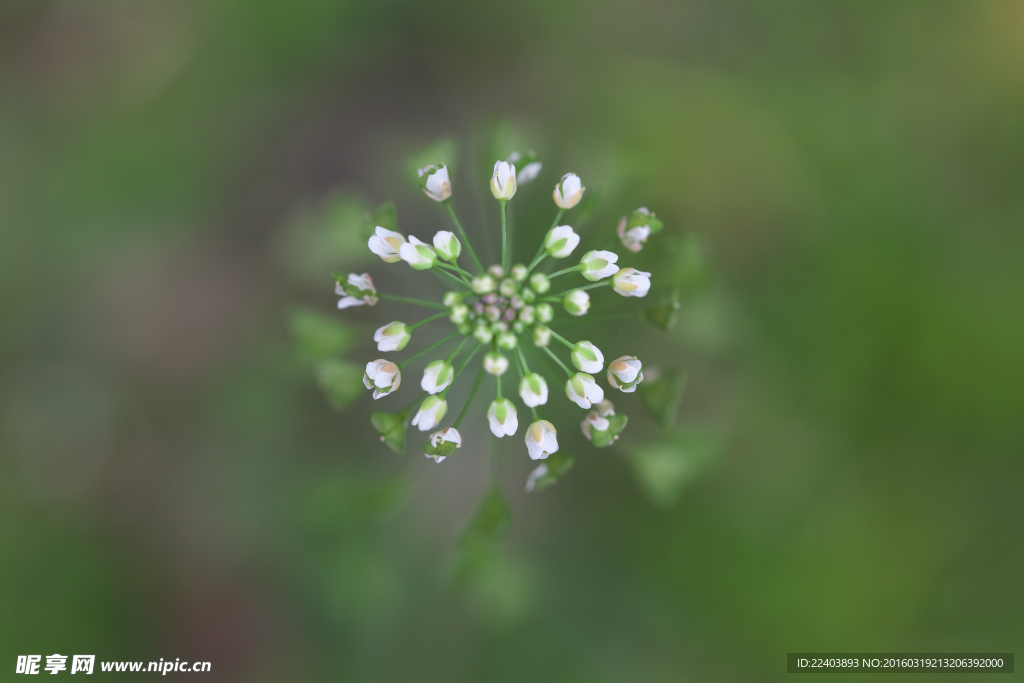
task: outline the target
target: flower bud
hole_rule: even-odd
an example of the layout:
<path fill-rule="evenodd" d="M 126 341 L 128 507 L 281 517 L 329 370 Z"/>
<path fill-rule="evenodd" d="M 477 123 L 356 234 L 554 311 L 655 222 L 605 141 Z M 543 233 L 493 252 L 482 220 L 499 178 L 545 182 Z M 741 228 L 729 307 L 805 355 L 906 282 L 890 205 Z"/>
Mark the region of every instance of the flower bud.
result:
<path fill-rule="evenodd" d="M 483 324 L 476 327 L 473 332 L 473 335 L 476 340 L 482 344 L 489 344 L 493 337 L 493 333 L 487 325 Z"/>
<path fill-rule="evenodd" d="M 435 201 L 440 202 L 447 200 L 451 195 L 451 186 L 448 171 L 445 165 L 437 166 L 430 165 L 418 170 L 419 179 L 420 185 L 426 195 Z"/>
<path fill-rule="evenodd" d="M 367 363 L 365 370 L 363 381 L 365 388 L 373 390 L 374 401 L 397 390 L 401 382 L 401 372 L 396 364 L 382 359 Z"/>
<path fill-rule="evenodd" d="M 535 273 L 530 278 L 530 287 L 538 294 L 545 294 L 550 288 L 550 280 L 544 273 Z"/>
<path fill-rule="evenodd" d="M 548 397 L 548 388 L 546 382 L 542 376 L 536 373 L 527 373 L 521 380 L 518 389 L 520 397 L 527 406 L 532 408 L 537 406 L 546 404 Z"/>
<path fill-rule="evenodd" d="M 452 322 L 457 325 L 464 323 L 468 320 L 469 312 L 469 308 L 466 304 L 458 303 L 451 307 L 449 317 Z"/>
<path fill-rule="evenodd" d="M 522 334 L 525 330 L 525 326 L 523 322 L 517 320 L 513 322 L 512 328 L 516 334 Z"/>
<path fill-rule="evenodd" d="M 618 258 L 613 252 L 601 250 L 593 250 L 585 253 L 579 264 L 583 265 L 582 276 L 591 281 L 597 281 L 616 273 L 620 270 L 615 264 Z"/>
<path fill-rule="evenodd" d="M 534 306 L 527 305 L 518 310 L 517 320 L 525 324 L 530 324 L 534 322 L 536 314 L 536 310 Z"/>
<path fill-rule="evenodd" d="M 428 363 L 424 370 L 423 377 L 421 381 L 421 388 L 430 394 L 436 394 L 444 390 L 453 382 L 455 373 L 453 368 L 447 361 L 439 360 Z"/>
<path fill-rule="evenodd" d="M 602 352 L 589 341 L 581 341 L 574 345 L 571 351 L 571 358 L 572 362 L 578 369 L 588 373 L 593 373 L 600 372 L 603 367 L 604 358 Z"/>
<path fill-rule="evenodd" d="M 566 394 L 569 399 L 584 409 L 590 409 L 592 405 L 601 401 L 604 397 L 603 389 L 599 386 L 591 375 L 581 372 L 576 372 L 567 381 L 565 387 Z"/>
<path fill-rule="evenodd" d="M 495 305 L 489 305 L 484 308 L 483 314 L 486 319 L 492 323 L 498 321 L 500 317 L 501 313 L 500 309 Z"/>
<path fill-rule="evenodd" d="M 533 303 L 536 299 L 536 294 L 534 290 L 529 288 L 524 288 L 519 295 L 523 303 L 528 304 Z"/>
<path fill-rule="evenodd" d="M 450 428 L 435 432 L 430 435 L 427 442 L 422 449 L 426 457 L 434 459 L 436 463 L 442 462 L 447 456 L 452 454 L 457 448 L 461 447 L 462 441 L 461 435 L 456 428 Z"/>
<path fill-rule="evenodd" d="M 485 355 L 483 361 L 483 367 L 487 373 L 496 376 L 501 376 L 508 370 L 509 362 L 507 358 L 499 352 L 493 351 Z"/>
<path fill-rule="evenodd" d="M 545 420 L 538 420 L 530 425 L 527 430 L 525 439 L 530 458 L 535 460 L 547 458 L 552 453 L 558 451 L 557 431 L 551 423 Z"/>
<path fill-rule="evenodd" d="M 405 348 L 411 338 L 411 334 L 408 332 L 405 324 L 401 322 L 396 321 L 377 329 L 374 335 L 374 340 L 378 345 L 378 350 L 383 351 L 399 351 Z"/>
<path fill-rule="evenodd" d="M 615 416 L 614 405 L 610 400 L 604 399 L 597 404 L 596 409 L 598 414 L 602 417 Z"/>
<path fill-rule="evenodd" d="M 449 291 L 444 295 L 443 302 L 446 307 L 452 307 L 462 302 L 465 296 L 465 292 Z"/>
<path fill-rule="evenodd" d="M 508 399 L 503 398 L 494 401 L 491 403 L 487 413 L 487 417 L 491 431 L 497 437 L 510 436 L 516 433 L 518 426 L 517 410 L 512 402 Z"/>
<path fill-rule="evenodd" d="M 413 269 L 422 270 L 433 268 L 437 260 L 437 255 L 433 248 L 415 237 L 410 235 L 409 242 L 401 245 L 399 249 L 399 253 L 402 260 L 406 261 Z"/>
<path fill-rule="evenodd" d="M 585 190 L 579 177 L 573 173 L 566 173 L 556 186 L 553 192 L 553 197 L 556 205 L 563 209 L 570 209 L 578 204 Z"/>
<path fill-rule="evenodd" d="M 531 150 L 524 155 L 514 151 L 507 160 L 508 163 L 514 165 L 516 169 L 516 176 L 517 184 L 526 184 L 537 178 L 542 168 L 542 162 L 539 161 L 535 152 Z"/>
<path fill-rule="evenodd" d="M 489 274 L 485 274 L 473 278 L 471 281 L 471 289 L 477 294 L 483 295 L 494 291 L 495 287 L 495 278 Z"/>
<path fill-rule="evenodd" d="M 447 404 L 446 400 L 434 395 L 427 397 L 421 404 L 419 409 L 410 423 L 422 431 L 427 431 L 437 426 L 443 418 L 447 410 Z"/>
<path fill-rule="evenodd" d="M 532 335 L 533 344 L 537 347 L 545 347 L 549 345 L 551 337 L 551 330 L 547 327 L 543 325 L 537 325 L 533 328 Z"/>
<path fill-rule="evenodd" d="M 635 356 L 623 356 L 609 363 L 607 377 L 610 386 L 630 394 L 636 390 L 636 385 L 643 381 L 642 364 Z"/>
<path fill-rule="evenodd" d="M 365 273 L 361 275 L 350 273 L 347 277 L 346 283 L 337 282 L 335 291 L 339 296 L 344 295 L 338 302 L 338 308 L 343 309 L 353 306 L 358 306 L 366 304 L 373 305 L 377 304 L 376 290 L 369 274 Z"/>
<path fill-rule="evenodd" d="M 562 225 L 551 229 L 544 238 L 544 247 L 548 254 L 555 258 L 563 258 L 569 256 L 575 248 L 580 243 L 580 236 L 573 231 L 572 227 L 566 225 Z"/>
<path fill-rule="evenodd" d="M 590 411 L 585 417 L 581 424 L 581 430 L 589 442 L 593 440 L 593 431 L 602 432 L 606 432 L 610 426 L 609 420 L 601 416 L 595 411 Z"/>
<path fill-rule="evenodd" d="M 521 282 L 525 280 L 527 276 L 528 272 L 526 266 L 522 264 L 515 264 L 510 270 L 510 276 L 517 282 Z"/>
<path fill-rule="evenodd" d="M 495 163 L 493 174 L 490 182 L 490 186 L 493 196 L 499 200 L 508 200 L 513 197 L 517 189 L 516 180 L 516 167 L 504 161 L 499 161 Z"/>
<path fill-rule="evenodd" d="M 375 229 L 375 234 L 369 238 L 368 246 L 372 253 L 379 256 L 383 260 L 388 263 L 394 263 L 402 259 L 400 252 L 400 246 L 406 243 L 404 236 L 400 233 L 377 226 Z"/>
<path fill-rule="evenodd" d="M 590 306 L 590 295 L 585 291 L 578 289 L 570 292 L 563 297 L 563 306 L 568 313 L 574 316 L 582 316 L 586 314 Z"/>
<path fill-rule="evenodd" d="M 643 297 L 648 293 L 650 287 L 650 279 L 651 273 L 640 271 L 630 267 L 622 269 L 616 273 L 613 279 L 613 289 L 622 296 Z"/>
<path fill-rule="evenodd" d="M 461 244 L 455 234 L 449 231 L 440 231 L 435 234 L 433 241 L 434 249 L 441 258 L 454 263 L 461 253 Z"/>
<path fill-rule="evenodd" d="M 619 238 L 624 247 L 635 253 L 640 251 L 649 236 L 661 230 L 663 225 L 661 220 L 659 219 L 645 207 L 641 207 L 627 216 L 620 219 L 617 229 Z"/>
<path fill-rule="evenodd" d="M 536 317 L 539 322 L 544 323 L 550 322 L 553 318 L 554 313 L 553 308 L 549 303 L 541 303 L 536 306 Z"/>
<path fill-rule="evenodd" d="M 517 344 L 517 339 L 515 333 L 508 331 L 503 331 L 497 334 L 497 344 L 500 349 L 511 350 L 515 348 Z"/>
<path fill-rule="evenodd" d="M 498 290 L 501 295 L 505 297 L 512 297 L 518 290 L 518 285 L 512 278 L 507 278 L 502 280 L 499 286 Z"/>
<path fill-rule="evenodd" d="M 467 321 L 465 322 L 459 323 L 455 326 L 458 332 L 463 335 L 467 335 L 471 333 L 473 329 L 472 325 Z"/>

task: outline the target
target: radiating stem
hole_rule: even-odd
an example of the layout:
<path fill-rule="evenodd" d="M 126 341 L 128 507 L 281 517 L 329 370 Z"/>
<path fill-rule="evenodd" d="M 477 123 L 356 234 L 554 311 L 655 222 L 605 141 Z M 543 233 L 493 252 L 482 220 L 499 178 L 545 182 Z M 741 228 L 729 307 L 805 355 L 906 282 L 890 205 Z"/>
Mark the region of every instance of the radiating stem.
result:
<path fill-rule="evenodd" d="M 462 334 L 457 332 L 429 346 L 401 363 L 397 364 L 400 370 L 401 369 L 420 357 L 432 351 Z"/>
<path fill-rule="evenodd" d="M 448 264 L 441 261 L 436 261 L 435 265 L 454 271 L 460 274 L 467 283 L 473 276 L 472 274 L 454 265 Z"/>
<path fill-rule="evenodd" d="M 435 269 L 434 268 L 434 272 L 445 276 L 450 279 L 454 282 L 461 286 L 466 287 L 471 287 L 468 283 L 451 273 L 446 270 Z"/>
<path fill-rule="evenodd" d="M 547 346 L 542 347 L 546 353 L 552 357 L 556 362 L 567 374 L 570 378 L 574 373 L 559 359 L 557 357 Z"/>
<path fill-rule="evenodd" d="M 480 273 L 484 272 L 484 269 L 465 233 L 456 215 L 449 199 L 444 201 L 453 222 L 474 264 Z"/>
<path fill-rule="evenodd" d="M 448 311 L 446 310 L 411 325 L 406 325 L 406 331 L 410 332 L 423 325 L 424 324 L 439 318 L 449 315 Z"/>
<path fill-rule="evenodd" d="M 506 206 L 507 200 L 500 200 L 499 203 L 500 207 L 502 230 L 502 247 L 501 264 L 504 272 L 508 273 L 507 252 L 507 237 L 506 214 Z"/>
<path fill-rule="evenodd" d="M 453 425 L 453 428 L 458 428 L 466 414 L 473 400 L 481 382 L 484 372 L 482 364 L 479 369 L 475 380 L 465 404 L 463 408 Z"/>
<path fill-rule="evenodd" d="M 481 344 L 477 343 L 473 348 L 460 367 L 456 370 L 452 380 L 452 383 L 439 394 L 437 395 L 441 398 L 444 399 L 447 393 L 454 384 L 455 381 L 468 364 L 473 357 L 480 348 Z"/>
<path fill-rule="evenodd" d="M 446 309 L 447 307 L 440 303 L 433 302 L 412 298 L 393 295 L 378 292 L 376 296 L 381 299 L 411 304 L 426 307 L 440 309 Z"/>
<path fill-rule="evenodd" d="M 574 348 L 575 345 L 568 341 L 556 332 L 549 328 L 551 335 L 571 349 Z"/>
<path fill-rule="evenodd" d="M 603 281 L 580 287 L 575 287 L 557 294 L 549 295 L 547 298 L 548 300 L 553 299 L 559 300 L 566 295 L 577 290 L 588 290 L 613 284 L 611 279 L 603 280 Z"/>
<path fill-rule="evenodd" d="M 471 337 L 467 336 L 452 353 L 447 360 L 448 364 L 451 364 L 454 359 Z"/>
<path fill-rule="evenodd" d="M 582 264 L 578 264 L 578 265 L 564 269 L 548 275 L 549 280 L 565 274 L 573 272 L 581 271 L 585 268 Z"/>

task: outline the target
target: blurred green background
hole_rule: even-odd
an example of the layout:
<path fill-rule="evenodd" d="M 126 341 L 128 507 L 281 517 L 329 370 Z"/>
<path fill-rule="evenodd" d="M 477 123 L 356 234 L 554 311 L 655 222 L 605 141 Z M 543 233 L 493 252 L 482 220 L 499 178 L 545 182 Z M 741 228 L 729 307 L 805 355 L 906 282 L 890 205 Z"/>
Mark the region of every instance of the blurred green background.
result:
<path fill-rule="evenodd" d="M 496 1 L 298 0 L 45 2 L 25 0 L 0 4 L 0 677 L 11 678 L 16 654 L 95 653 L 100 660 L 201 659 L 214 663 L 205 681 L 781 681 L 788 651 L 1018 652 L 1024 636 L 1022 457 L 1024 437 L 1024 6 L 1019 2 Z M 360 391 L 351 409 L 339 413 L 320 391 L 310 365 L 327 357 L 369 360 L 368 334 L 385 311 L 336 312 L 330 271 L 367 267 L 383 290 L 411 294 L 417 275 L 369 260 L 353 228 L 367 209 L 394 198 L 402 231 L 424 237 L 447 223 L 404 177 L 405 158 L 442 135 L 460 142 L 455 200 L 471 233 L 497 225 L 480 167 L 499 146 L 538 150 L 545 173 L 512 202 L 519 235 L 548 226 L 553 179 L 571 169 L 604 201 L 587 226 L 594 240 L 611 235 L 617 216 L 646 204 L 667 223 L 654 282 L 686 284 L 688 245 L 699 244 L 707 277 L 686 292 L 672 331 L 637 324 L 604 331 L 687 373 L 676 426 L 660 431 L 634 397 L 613 396 L 632 421 L 614 448 L 588 450 L 570 422 L 562 428 L 577 466 L 552 488 L 530 496 L 521 489 L 530 465 L 519 437 L 500 443 L 511 528 L 500 542 L 458 539 L 487 489 L 486 458 L 463 451 L 442 465 L 385 450 L 367 424 L 372 401 Z"/>

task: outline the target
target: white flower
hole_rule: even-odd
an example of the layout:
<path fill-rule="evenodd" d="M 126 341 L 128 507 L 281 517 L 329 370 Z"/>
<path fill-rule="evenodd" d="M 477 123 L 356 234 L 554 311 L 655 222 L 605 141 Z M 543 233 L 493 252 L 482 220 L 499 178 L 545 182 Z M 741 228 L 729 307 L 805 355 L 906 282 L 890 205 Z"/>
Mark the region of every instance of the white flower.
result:
<path fill-rule="evenodd" d="M 499 161 L 495 163 L 493 174 L 490 182 L 490 186 L 493 196 L 499 200 L 508 200 L 512 198 L 516 192 L 517 187 L 516 182 L 516 170 L 514 165 L 504 161 Z"/>
<path fill-rule="evenodd" d="M 608 381 L 611 386 L 626 393 L 633 393 L 636 389 L 636 385 L 643 381 L 642 364 L 636 357 L 627 355 L 619 358 L 609 363 L 607 374 Z"/>
<path fill-rule="evenodd" d="M 449 428 L 445 430 L 440 430 L 431 434 L 428 438 L 430 445 L 435 449 L 439 448 L 443 443 L 454 443 L 456 449 L 461 447 L 462 441 L 461 435 L 457 429 L 453 428 Z M 441 462 L 448 456 L 442 455 L 425 453 L 426 457 L 431 458 L 437 463 Z"/>
<path fill-rule="evenodd" d="M 570 209 L 578 204 L 585 190 L 579 177 L 573 173 L 567 173 L 562 178 L 553 191 L 553 197 L 556 204 L 563 209 Z"/>
<path fill-rule="evenodd" d="M 526 431 L 525 440 L 530 458 L 535 460 L 547 458 L 552 453 L 558 451 L 557 434 L 555 427 L 549 422 L 545 420 L 539 420 L 532 423 Z"/>
<path fill-rule="evenodd" d="M 451 185 L 447 168 L 444 164 L 439 167 L 431 165 L 418 170 L 421 186 L 425 194 L 435 201 L 440 202 L 447 200 L 451 195 Z"/>
<path fill-rule="evenodd" d="M 449 231 L 438 231 L 433 238 L 433 243 L 435 251 L 441 258 L 454 263 L 461 254 L 461 244 L 455 234 Z"/>
<path fill-rule="evenodd" d="M 553 307 L 548 303 L 542 303 L 537 305 L 535 311 L 537 320 L 542 323 L 546 323 L 551 321 L 554 314 Z"/>
<path fill-rule="evenodd" d="M 628 217 L 622 217 L 617 228 L 617 232 L 621 242 L 625 248 L 635 253 L 640 251 L 651 233 L 651 228 L 647 225 L 641 225 L 627 229 Z"/>
<path fill-rule="evenodd" d="M 483 366 L 486 372 L 495 376 L 501 376 L 508 370 L 509 362 L 507 358 L 502 353 L 495 351 L 487 353 L 484 357 Z"/>
<path fill-rule="evenodd" d="M 563 306 L 568 313 L 574 316 L 583 316 L 589 310 L 590 304 L 590 295 L 585 291 L 577 289 L 565 295 L 563 299 Z"/>
<path fill-rule="evenodd" d="M 401 381 L 401 372 L 395 363 L 382 359 L 367 363 L 363 380 L 365 388 L 373 390 L 373 399 L 376 400 L 399 389 Z"/>
<path fill-rule="evenodd" d="M 411 334 L 408 332 L 404 323 L 396 321 L 377 329 L 374 335 L 374 341 L 378 343 L 378 350 L 383 351 L 398 351 L 404 349 L 411 338 Z"/>
<path fill-rule="evenodd" d="M 498 347 L 505 350 L 511 350 L 515 348 L 517 344 L 517 337 L 512 331 L 503 331 L 498 333 L 496 342 Z"/>
<path fill-rule="evenodd" d="M 592 440 L 592 430 L 602 432 L 607 430 L 610 426 L 609 420 L 601 416 L 595 411 L 588 412 L 581 424 L 581 430 L 588 441 Z"/>
<path fill-rule="evenodd" d="M 411 424 L 416 426 L 422 431 L 427 431 L 436 427 L 443 418 L 447 410 L 447 401 L 437 396 L 429 396 L 422 402 L 418 411 L 412 419 Z"/>
<path fill-rule="evenodd" d="M 421 241 L 414 236 L 410 236 L 408 242 L 401 245 L 399 249 L 400 258 L 408 263 L 413 268 L 419 270 L 424 270 L 432 268 L 437 260 L 437 255 L 432 247 Z"/>
<path fill-rule="evenodd" d="M 552 334 L 552 331 L 547 327 L 543 325 L 537 325 L 533 328 L 532 337 L 533 342 L 536 347 L 545 347 L 549 345 Z"/>
<path fill-rule="evenodd" d="M 643 297 L 648 293 L 650 287 L 650 279 L 651 273 L 640 271 L 630 267 L 621 269 L 613 278 L 613 289 L 622 296 Z"/>
<path fill-rule="evenodd" d="M 524 403 L 530 408 L 546 404 L 548 399 L 548 388 L 546 382 L 543 377 L 536 373 L 527 373 L 521 380 L 519 386 L 519 394 Z"/>
<path fill-rule="evenodd" d="M 443 296 L 443 304 L 448 307 L 452 307 L 462 302 L 466 295 L 464 292 L 450 291 Z"/>
<path fill-rule="evenodd" d="M 469 308 L 466 304 L 458 303 L 451 307 L 449 317 L 452 322 L 457 325 L 461 324 L 467 321 L 469 316 Z"/>
<path fill-rule="evenodd" d="M 508 399 L 502 398 L 491 403 L 487 413 L 487 417 L 491 431 L 497 437 L 510 436 L 516 433 L 518 426 L 518 422 L 517 411 L 513 403 Z"/>
<path fill-rule="evenodd" d="M 571 226 L 563 225 L 551 229 L 547 234 L 544 241 L 544 247 L 550 256 L 557 258 L 563 258 L 569 256 L 580 242 L 580 236 L 574 232 Z"/>
<path fill-rule="evenodd" d="M 551 288 L 550 280 L 544 273 L 536 273 L 531 276 L 529 281 L 531 289 L 538 294 L 544 294 Z"/>
<path fill-rule="evenodd" d="M 585 253 L 580 262 L 583 267 L 582 274 L 585 278 L 591 281 L 597 281 L 616 273 L 620 270 L 615 264 L 619 256 L 612 252 L 601 250 L 593 250 Z"/>
<path fill-rule="evenodd" d="M 421 388 L 430 394 L 437 394 L 449 386 L 454 379 L 454 371 L 451 365 L 447 361 L 439 360 L 428 363 L 424 370 L 423 377 L 421 381 Z"/>
<path fill-rule="evenodd" d="M 360 306 L 366 304 L 373 305 L 377 304 L 376 290 L 369 274 L 365 273 L 360 275 L 349 273 L 346 284 L 336 283 L 335 293 L 344 297 L 338 301 L 338 308 L 343 309 L 353 306 Z"/>
<path fill-rule="evenodd" d="M 401 260 L 400 251 L 400 246 L 406 243 L 404 236 L 400 233 L 377 226 L 375 229 L 375 234 L 369 238 L 368 245 L 369 249 L 388 263 L 394 263 Z"/>
<path fill-rule="evenodd" d="M 599 386 L 591 375 L 581 372 L 576 372 L 566 382 L 565 389 L 567 397 L 582 408 L 589 409 L 592 405 L 601 401 L 604 397 L 603 389 Z"/>
<path fill-rule="evenodd" d="M 537 480 L 544 476 L 548 473 L 548 469 L 547 465 L 542 463 L 539 466 L 532 470 L 527 479 L 525 492 L 533 492 Z"/>
<path fill-rule="evenodd" d="M 474 293 L 482 295 L 495 291 L 495 279 L 491 274 L 478 275 L 471 280 L 471 287 Z"/>
<path fill-rule="evenodd" d="M 604 358 L 602 352 L 589 341 L 581 341 L 574 345 L 571 351 L 571 359 L 574 365 L 580 370 L 587 373 L 595 373 L 600 372 L 603 367 Z"/>
<path fill-rule="evenodd" d="M 494 333 L 485 323 L 477 326 L 473 331 L 474 338 L 481 344 L 488 344 L 492 341 Z"/>

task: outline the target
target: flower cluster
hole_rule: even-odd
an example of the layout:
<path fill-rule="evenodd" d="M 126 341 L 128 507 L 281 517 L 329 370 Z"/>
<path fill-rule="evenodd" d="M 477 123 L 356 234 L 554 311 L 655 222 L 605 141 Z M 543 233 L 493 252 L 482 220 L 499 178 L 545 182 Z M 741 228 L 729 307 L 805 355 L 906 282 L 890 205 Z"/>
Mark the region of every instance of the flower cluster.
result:
<path fill-rule="evenodd" d="M 428 361 L 419 384 L 426 397 L 418 397 L 407 410 L 396 413 L 374 413 L 370 419 L 388 445 L 403 444 L 408 423 L 429 435 L 421 450 L 439 464 L 464 444 L 459 428 L 485 373 L 496 378 L 495 396 L 485 414 L 494 437 L 514 436 L 520 427 L 516 403 L 502 395 L 502 376 L 515 364 L 518 374 L 517 394 L 532 417 L 524 432 L 527 452 L 532 460 L 545 460 L 560 449 L 556 427 L 537 411 L 549 401 L 549 380 L 540 370 L 539 358 L 550 357 L 566 374 L 564 389 L 567 399 L 587 412 L 580 426 L 585 437 L 598 448 L 616 441 L 626 424 L 626 415 L 618 415 L 596 378 L 606 369 L 608 387 L 629 394 L 643 381 L 642 362 L 634 355 L 624 355 L 606 364 L 603 351 L 589 340 L 569 341 L 551 327 L 559 309 L 573 317 L 585 316 L 591 308 L 591 290 L 607 286 L 623 297 L 644 297 L 650 289 L 650 273 L 619 265 L 619 254 L 603 249 L 585 251 L 574 264 L 546 275 L 540 265 L 547 259 L 572 259 L 582 239 L 570 224 L 562 224 L 563 215 L 580 203 L 586 189 L 577 174 L 565 173 L 554 187 L 555 218 L 530 262 L 510 264 L 512 249 L 507 238 L 506 203 L 515 196 L 519 186 L 537 178 L 543 166 L 533 152 L 496 162 L 489 186 L 500 207 L 502 236 L 501 262 L 485 267 L 473 249 L 451 205 L 452 183 L 446 165 L 432 165 L 419 169 L 419 183 L 425 195 L 448 209 L 455 231 L 438 231 L 428 242 L 378 225 L 367 243 L 371 252 L 390 265 L 403 261 L 415 270 L 430 270 L 443 276 L 452 286 L 439 303 L 378 292 L 369 274 L 335 275 L 339 309 L 393 300 L 436 309 L 436 314 L 412 324 L 395 320 L 377 329 L 373 337 L 379 351 L 388 354 L 404 350 L 419 327 L 434 320 L 447 319 L 456 331 L 402 362 L 381 358 L 367 363 L 363 381 L 375 400 L 396 393 L 402 384 L 402 370 L 413 361 L 445 345 L 458 342 L 449 356 Z M 662 229 L 662 222 L 644 207 L 621 219 L 616 232 L 623 247 L 631 253 L 639 252 L 650 237 Z M 447 392 L 480 350 L 484 354 L 467 402 L 449 428 L 439 428 L 448 414 Z M 554 474 L 543 462 L 531 475 L 527 489 Z M 554 281 L 579 275 L 586 282 L 555 292 Z M 570 366 L 554 351 L 564 346 Z M 465 269 L 458 264 L 465 251 L 468 261 Z M 532 367 L 525 351 L 534 357 Z"/>

